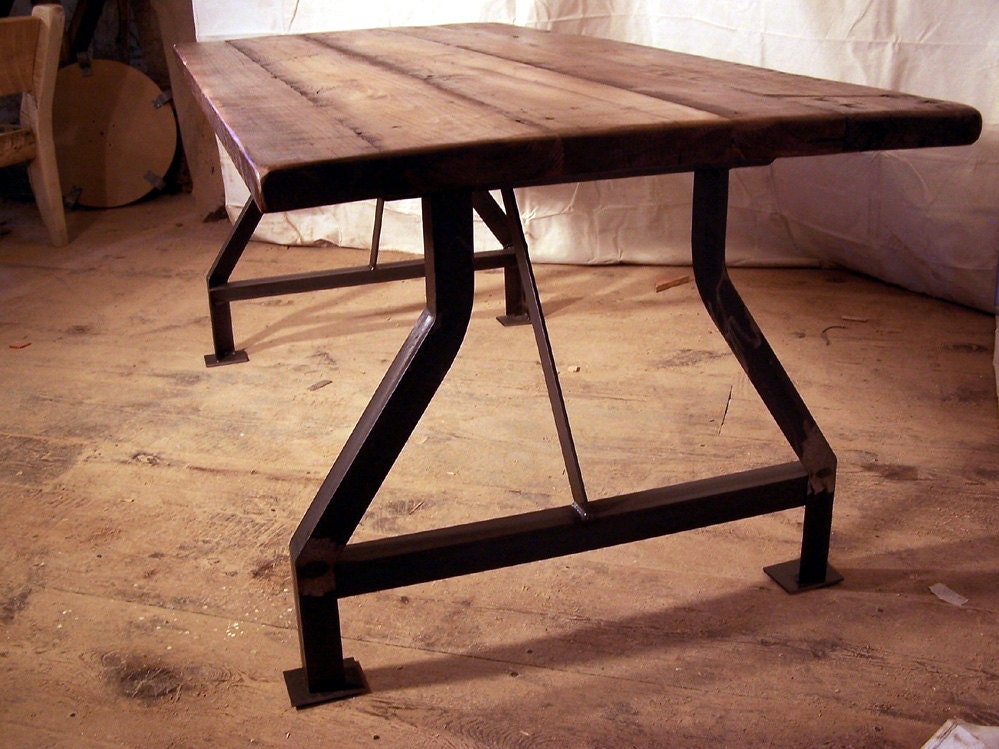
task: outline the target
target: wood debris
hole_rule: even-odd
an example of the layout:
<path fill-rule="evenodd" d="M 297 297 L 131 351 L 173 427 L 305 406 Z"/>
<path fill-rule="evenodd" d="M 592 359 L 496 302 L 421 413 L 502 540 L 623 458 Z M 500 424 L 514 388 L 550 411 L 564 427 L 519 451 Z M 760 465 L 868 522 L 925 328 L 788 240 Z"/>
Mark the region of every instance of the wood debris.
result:
<path fill-rule="evenodd" d="M 687 284 L 691 281 L 691 277 L 688 275 L 684 276 L 662 281 L 656 283 L 655 288 L 656 294 L 671 288 Z"/>

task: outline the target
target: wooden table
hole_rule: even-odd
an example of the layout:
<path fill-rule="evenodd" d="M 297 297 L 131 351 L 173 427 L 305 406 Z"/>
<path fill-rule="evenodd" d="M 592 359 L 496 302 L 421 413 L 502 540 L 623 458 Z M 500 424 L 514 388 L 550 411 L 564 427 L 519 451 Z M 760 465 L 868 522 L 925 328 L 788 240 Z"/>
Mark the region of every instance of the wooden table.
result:
<path fill-rule="evenodd" d="M 177 50 L 195 93 L 252 194 L 208 278 L 215 347 L 210 364 L 243 359 L 232 343 L 230 302 L 240 299 L 426 274 L 427 304 L 293 536 L 291 546 L 303 668 L 285 673 L 293 704 L 300 707 L 363 692 L 368 687 L 357 662 L 343 658 L 337 601 L 342 597 L 548 558 L 792 508 L 805 507 L 801 557 L 766 569 L 790 593 L 839 581 L 827 562 L 836 471 L 835 456 L 728 278 L 724 256 L 729 169 L 771 163 L 775 158 L 973 143 L 980 133 L 981 115 L 967 106 L 841 83 L 813 79 L 599 39 L 558 35 L 504 25 L 472 24 L 340 32 L 182 45 Z M 592 501 L 586 495 L 512 188 L 682 171 L 694 171 L 692 258 L 698 289 L 709 312 L 799 459 L 792 463 Z M 529 315 L 536 337 L 568 474 L 572 503 L 561 508 L 362 543 L 347 543 L 458 352 L 472 310 L 474 270 L 485 265 L 507 268 L 508 312 Z M 425 260 L 386 269 L 373 262 L 366 268 L 235 282 L 227 280 L 262 213 L 360 200 L 414 198 L 423 200 Z M 472 210 L 477 210 L 504 246 L 496 255 L 472 253 Z M 491 197 L 490 190 L 501 190 L 502 207 Z"/>

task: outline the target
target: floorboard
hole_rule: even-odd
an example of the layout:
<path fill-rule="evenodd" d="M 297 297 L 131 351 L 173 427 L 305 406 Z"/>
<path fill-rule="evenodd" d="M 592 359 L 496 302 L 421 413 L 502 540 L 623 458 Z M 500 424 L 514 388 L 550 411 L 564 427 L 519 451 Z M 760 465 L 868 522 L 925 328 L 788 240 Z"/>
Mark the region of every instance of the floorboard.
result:
<path fill-rule="evenodd" d="M 228 227 L 199 221 L 192 198 L 177 194 L 112 211 L 70 212 L 70 246 L 50 248 L 31 203 L 0 202 L 0 662 L 0 743 L 14 747 L 376 746 L 381 747 L 917 747 L 950 717 L 999 726 L 999 423 L 992 365 L 995 318 L 839 270 L 735 269 L 732 276 L 840 458 L 831 562 L 846 576 L 842 585 L 797 596 L 784 595 L 761 568 L 796 556 L 802 516 L 792 511 L 564 558 L 347 599 L 341 605 L 346 652 L 364 664 L 372 694 L 300 712 L 289 706 L 281 674 L 299 659 L 287 548 L 289 537 L 422 306 L 422 280 L 235 303 L 236 341 L 250 352 L 250 363 L 208 370 L 202 364 L 211 342 L 203 277 Z M 690 273 L 684 268 L 538 266 L 537 273 L 589 494 L 599 497 L 787 461 L 792 455 L 686 282 L 656 292 L 657 283 Z M 479 273 L 476 308 L 462 353 L 357 532 L 360 540 L 565 504 L 569 492 L 530 329 L 501 327 L 502 273 Z M 366 262 L 362 251 L 251 244 L 239 274 L 245 277 Z M 942 582 L 969 600 L 958 608 L 929 592 Z"/>

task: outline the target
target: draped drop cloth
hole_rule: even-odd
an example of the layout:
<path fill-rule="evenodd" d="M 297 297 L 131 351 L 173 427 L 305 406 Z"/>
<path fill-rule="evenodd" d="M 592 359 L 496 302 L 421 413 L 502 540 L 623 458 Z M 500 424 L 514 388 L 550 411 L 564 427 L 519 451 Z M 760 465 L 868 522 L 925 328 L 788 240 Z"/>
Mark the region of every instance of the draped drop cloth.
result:
<path fill-rule="evenodd" d="M 912 289 L 988 311 L 999 311 L 996 295 L 999 246 L 999 26 L 999 3 L 994 0 L 953 0 L 945 4 L 920 0 L 589 0 L 440 0 L 421 4 L 406 0 L 193 0 L 199 39 L 385 26 L 495 21 L 616 39 L 797 73 L 919 94 L 970 104 L 982 111 L 986 127 L 978 144 L 963 148 L 904 151 L 779 160 L 769 167 L 734 170 L 731 192 L 729 253 L 732 264 L 779 265 L 836 263 Z M 537 262 L 689 264 L 690 174 L 523 189 L 517 192 L 533 257 Z M 264 216 L 256 237 L 280 244 L 329 242 L 340 246 L 367 247 L 370 242 L 374 202 Z M 384 248 L 420 252 L 422 239 L 418 201 L 388 203 L 382 238 Z M 249 194 L 231 165 L 225 174 L 229 212 L 236 213 Z"/>

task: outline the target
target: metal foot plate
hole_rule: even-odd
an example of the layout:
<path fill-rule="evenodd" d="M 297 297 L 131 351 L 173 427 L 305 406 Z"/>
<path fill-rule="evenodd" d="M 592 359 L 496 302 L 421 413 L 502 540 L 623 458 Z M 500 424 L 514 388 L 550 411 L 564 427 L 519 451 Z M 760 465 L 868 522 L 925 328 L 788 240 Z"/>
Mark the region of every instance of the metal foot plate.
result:
<path fill-rule="evenodd" d="M 306 673 L 304 668 L 285 671 L 284 676 L 291 703 L 295 708 L 300 709 L 365 694 L 371 691 L 366 678 L 358 662 L 352 658 L 346 658 L 344 662 L 344 688 L 327 692 L 310 692 Z"/>
<path fill-rule="evenodd" d="M 220 358 L 213 354 L 205 355 L 204 358 L 206 366 L 210 368 L 224 365 L 249 362 L 249 358 L 245 350 L 237 350 Z"/>
<path fill-rule="evenodd" d="M 830 586 L 841 582 L 844 578 L 831 566 L 827 566 L 825 578 L 821 581 L 807 584 L 800 584 L 798 577 L 800 563 L 797 558 L 788 562 L 770 566 L 764 568 L 764 572 L 782 587 L 787 593 L 794 594 L 814 589 Z"/>
<path fill-rule="evenodd" d="M 525 313 L 524 314 L 508 315 L 498 316 L 496 319 L 505 327 L 531 324 L 531 320 L 529 314 Z"/>

